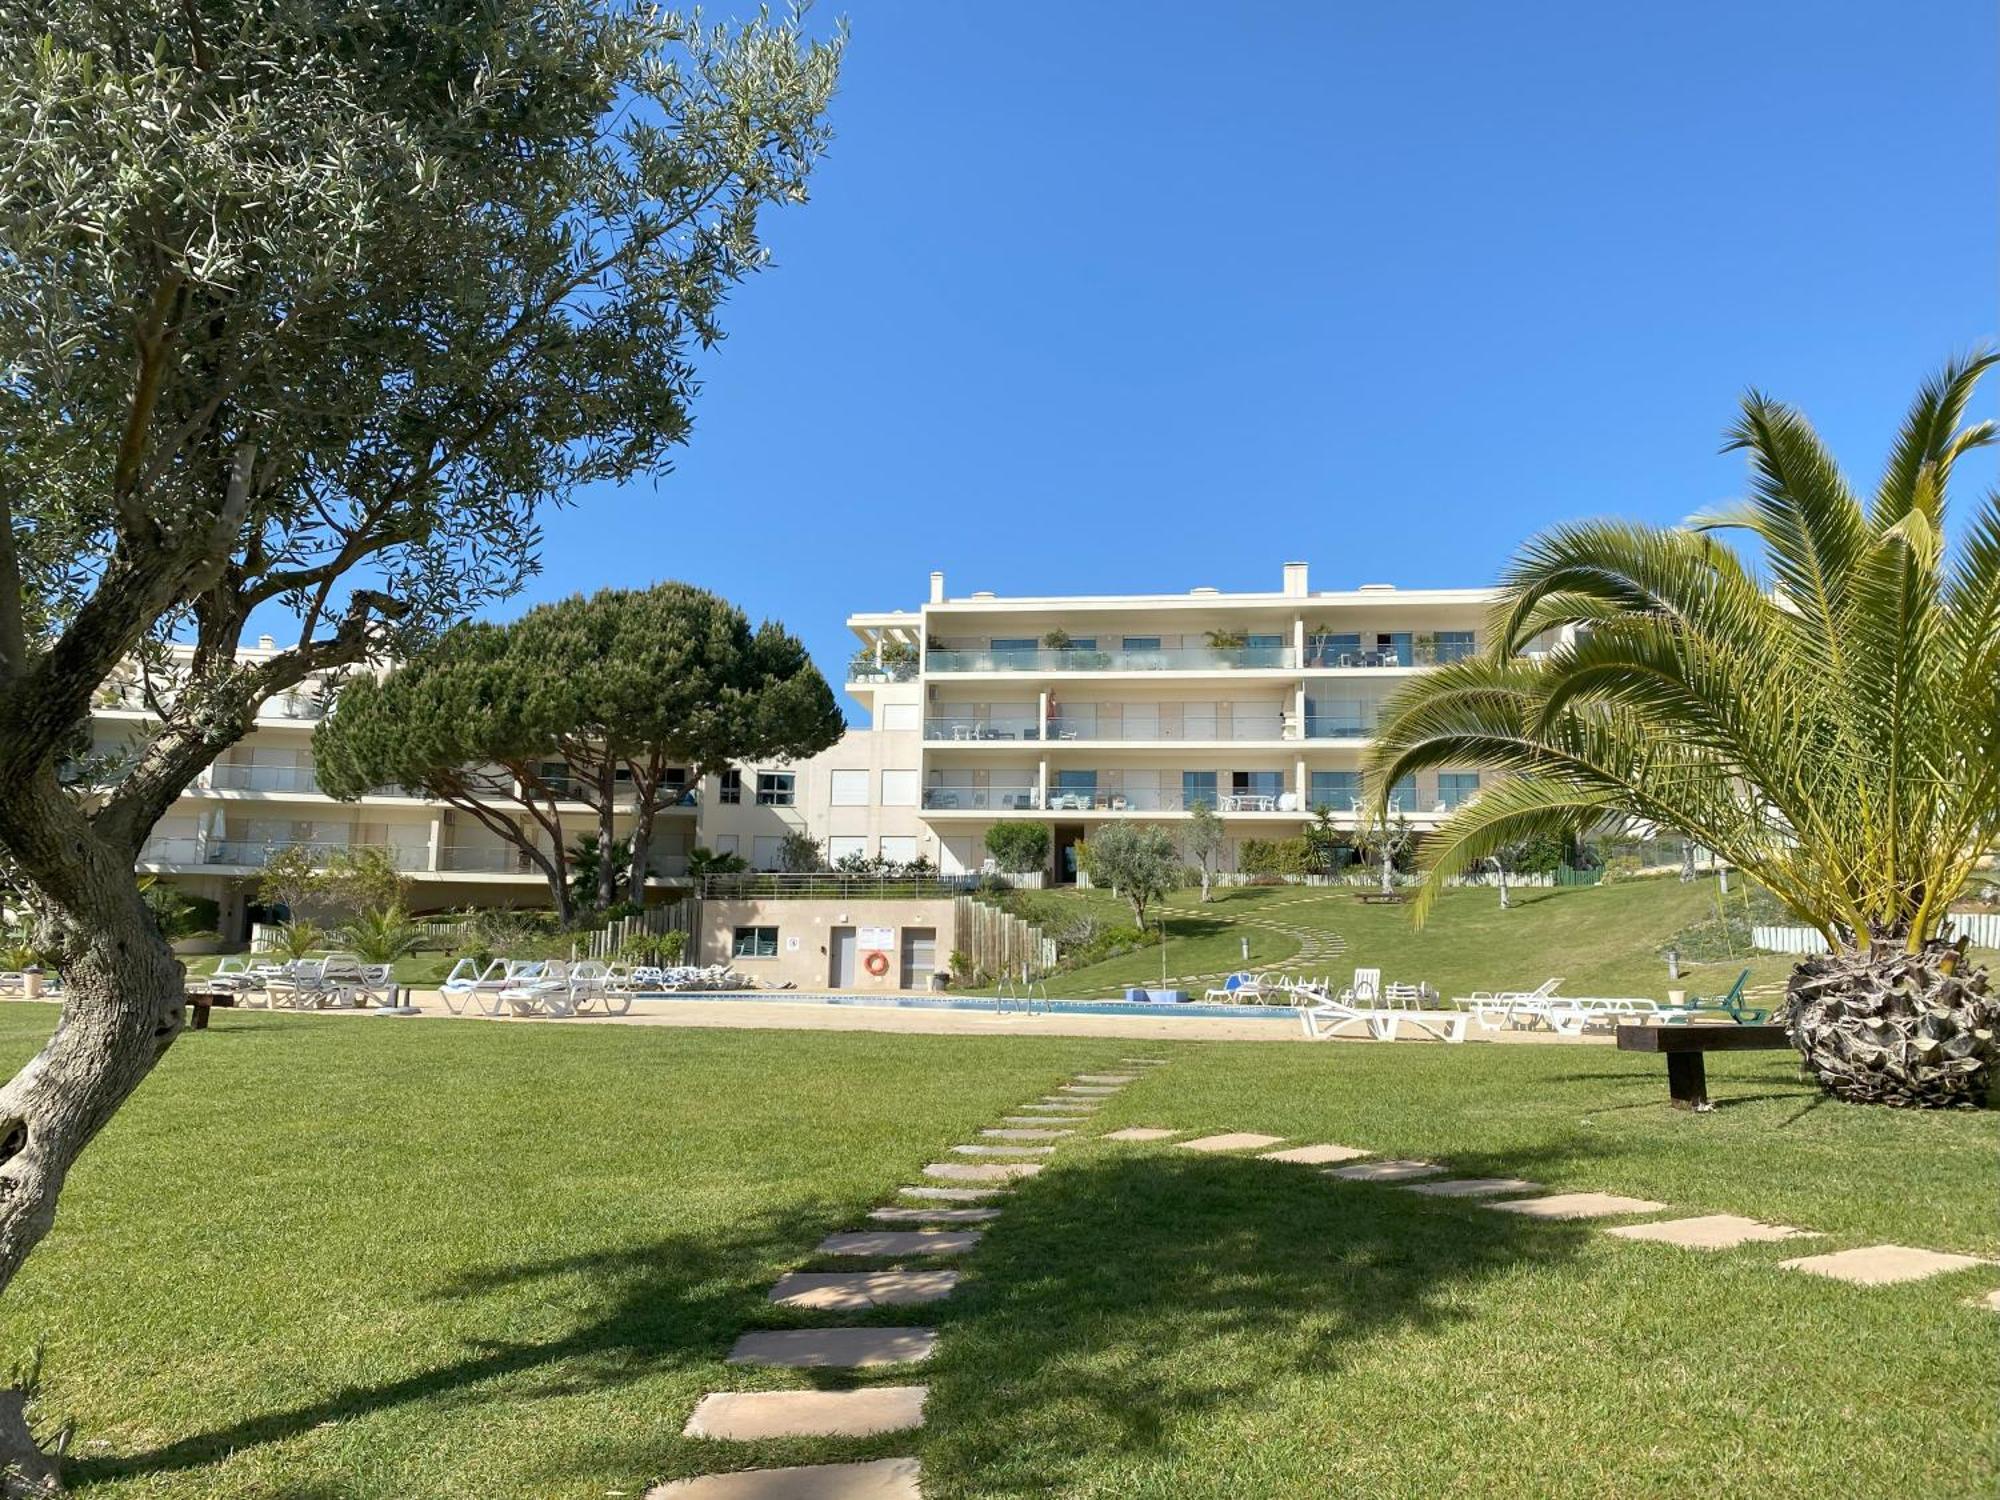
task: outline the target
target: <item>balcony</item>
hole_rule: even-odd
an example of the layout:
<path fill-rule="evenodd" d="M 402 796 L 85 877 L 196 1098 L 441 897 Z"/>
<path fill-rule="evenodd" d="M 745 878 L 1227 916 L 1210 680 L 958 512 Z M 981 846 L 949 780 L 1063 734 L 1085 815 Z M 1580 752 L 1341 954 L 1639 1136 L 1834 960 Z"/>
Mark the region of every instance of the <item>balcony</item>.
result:
<path fill-rule="evenodd" d="M 139 865 L 167 865 L 194 868 L 204 867 L 263 868 L 274 854 L 294 848 L 305 848 L 319 860 L 373 849 L 389 857 L 397 870 L 417 872 L 430 870 L 428 846 L 365 845 L 334 841 L 231 840 L 186 837 L 150 840 L 139 850 Z"/>
<path fill-rule="evenodd" d="M 923 788 L 922 805 L 925 810 L 950 811 L 983 810 L 1030 810 L 1039 807 L 1039 791 L 1034 783 L 980 787 L 962 786 L 935 786 Z"/>
<path fill-rule="evenodd" d="M 1476 641 L 1469 639 L 1406 639 L 1366 647 L 1356 642 L 1316 641 L 1308 644 L 1305 661 L 1306 670 L 1344 670 L 1424 667 L 1447 664 L 1467 659 L 1477 653 Z"/>
<path fill-rule="evenodd" d="M 981 787 L 935 786 L 924 789 L 922 804 L 926 812 L 1039 811 L 1051 813 L 1182 813 L 1201 801 L 1224 815 L 1257 813 L 1299 813 L 1297 796 L 1289 790 L 1263 791 L 1186 792 L 1182 790 L 1145 787 L 1105 788 L 1051 787 L 1044 798 L 1034 785 Z"/>
<path fill-rule="evenodd" d="M 931 674 L 964 673 L 1033 673 L 1273 670 L 1297 669 L 1297 652 L 1290 646 L 1190 647 L 1131 650 L 1104 650 L 1077 648 L 932 649 L 926 653 L 925 670 Z"/>
<path fill-rule="evenodd" d="M 928 741 L 969 743 L 1032 740 L 1041 738 L 1036 721 L 1032 717 L 1024 718 L 992 719 L 961 716 L 926 717 L 923 726 L 923 737 Z"/>
<path fill-rule="evenodd" d="M 1373 705 L 1353 705 L 1345 708 L 1335 707 L 1325 712 L 1308 714 L 1305 725 L 1307 739 L 1365 739 L 1373 733 L 1377 720 L 1377 715 Z"/>
<path fill-rule="evenodd" d="M 1134 718 L 1127 714 L 1118 718 L 1079 715 L 1055 717 L 1050 721 L 1047 739 L 1061 741 L 1271 742 L 1295 737 L 1284 712 L 1275 710 L 1263 713 L 1185 714 Z"/>
<path fill-rule="evenodd" d="M 319 794 L 321 790 L 314 768 L 305 766 L 263 765 L 251 763 L 218 763 L 211 768 L 207 784 L 211 789 Z"/>

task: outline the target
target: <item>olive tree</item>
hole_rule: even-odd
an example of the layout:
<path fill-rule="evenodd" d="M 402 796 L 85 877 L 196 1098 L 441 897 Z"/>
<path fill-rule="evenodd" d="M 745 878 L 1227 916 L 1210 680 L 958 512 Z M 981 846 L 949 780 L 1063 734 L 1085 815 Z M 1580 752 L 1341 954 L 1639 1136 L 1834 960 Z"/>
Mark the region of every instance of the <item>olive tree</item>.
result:
<path fill-rule="evenodd" d="M 1113 822 L 1093 834 L 1084 846 L 1084 861 L 1091 883 L 1112 889 L 1133 907 L 1135 925 L 1144 928 L 1148 906 L 1177 887 L 1182 870 L 1172 834 L 1160 825 Z"/>
<path fill-rule="evenodd" d="M 274 692 L 425 641 L 442 625 L 514 590 L 535 565 L 539 516 L 583 483 L 655 471 L 687 432 L 697 353 L 718 339 L 725 293 L 765 260 L 758 225 L 766 206 L 801 200 L 823 145 L 841 44 L 811 40 L 796 15 L 719 29 L 611 0 L 204 0 L 159 7 L 48 0 L 1 9 L 0 160 L 0 737 L 0 851 L 29 890 L 66 989 L 61 1019 L 44 1049 L 0 1091 L 0 1287 L 49 1227 L 66 1172 L 182 1027 L 182 974 L 139 899 L 132 864 L 148 829 Z M 152 720 L 116 786 L 68 792 L 57 773 L 100 684 L 134 656 L 153 669 Z M 296 637 L 289 649 L 244 657 L 238 646 L 253 616 Z M 25 1475 L 43 1464 L 17 1430 L 4 1459 Z"/>

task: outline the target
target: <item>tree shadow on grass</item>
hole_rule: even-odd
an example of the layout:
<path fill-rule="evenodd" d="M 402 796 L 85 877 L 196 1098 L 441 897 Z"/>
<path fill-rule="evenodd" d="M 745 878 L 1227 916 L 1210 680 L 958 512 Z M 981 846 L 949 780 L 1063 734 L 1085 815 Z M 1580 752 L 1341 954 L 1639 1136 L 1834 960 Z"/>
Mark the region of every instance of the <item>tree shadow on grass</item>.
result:
<path fill-rule="evenodd" d="M 65 1465 L 71 1485 L 202 1469 L 245 1449 L 286 1441 L 319 1427 L 420 1403 L 447 1406 L 491 1400 L 485 1383 L 506 1379 L 508 1401 L 617 1388 L 681 1364 L 709 1362 L 763 1312 L 774 1266 L 791 1263 L 828 1228 L 829 1208 L 820 1203 L 740 1218 L 725 1235 L 663 1235 L 638 1243 L 467 1269 L 442 1281 L 427 1295 L 442 1302 L 492 1300 L 492 1335 L 471 1340 L 462 1357 L 383 1382 L 352 1385 L 307 1402 L 247 1417 L 140 1452 L 78 1458 Z M 588 1290 L 558 1292 L 565 1306 L 581 1301 L 571 1325 L 549 1338 L 524 1339 L 505 1336 L 521 1305 L 501 1295 L 532 1282 L 568 1283 Z M 524 1389 L 518 1376 L 538 1376 Z"/>

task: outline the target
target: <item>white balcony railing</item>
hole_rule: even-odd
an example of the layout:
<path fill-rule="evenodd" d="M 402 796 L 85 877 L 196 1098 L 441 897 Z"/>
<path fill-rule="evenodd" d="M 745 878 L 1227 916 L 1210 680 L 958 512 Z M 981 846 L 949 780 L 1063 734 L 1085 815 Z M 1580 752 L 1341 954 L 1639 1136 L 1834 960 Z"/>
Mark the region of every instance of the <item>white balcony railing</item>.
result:
<path fill-rule="evenodd" d="M 1243 647 L 1194 647 L 1104 650 L 1072 647 L 1051 648 L 935 649 L 926 652 L 925 669 L 927 673 L 1055 673 L 1101 671 L 1203 671 L 1261 669 L 1297 669 L 1298 653 L 1290 646 L 1247 646 Z"/>

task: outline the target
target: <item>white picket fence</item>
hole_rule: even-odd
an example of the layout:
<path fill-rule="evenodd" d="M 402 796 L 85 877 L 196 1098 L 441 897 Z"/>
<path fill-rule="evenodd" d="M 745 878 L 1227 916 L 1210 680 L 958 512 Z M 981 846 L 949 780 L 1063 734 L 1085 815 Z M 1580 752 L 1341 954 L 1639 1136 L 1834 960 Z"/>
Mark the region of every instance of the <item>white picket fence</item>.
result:
<path fill-rule="evenodd" d="M 1752 946 L 1764 951 L 1791 954 L 1814 954 L 1828 952 L 1828 943 L 1818 931 L 1801 926 L 1752 926 Z M 2000 950 L 2000 912 L 1954 912 L 1949 915 L 1950 936 L 1966 935 L 1974 946 Z"/>

